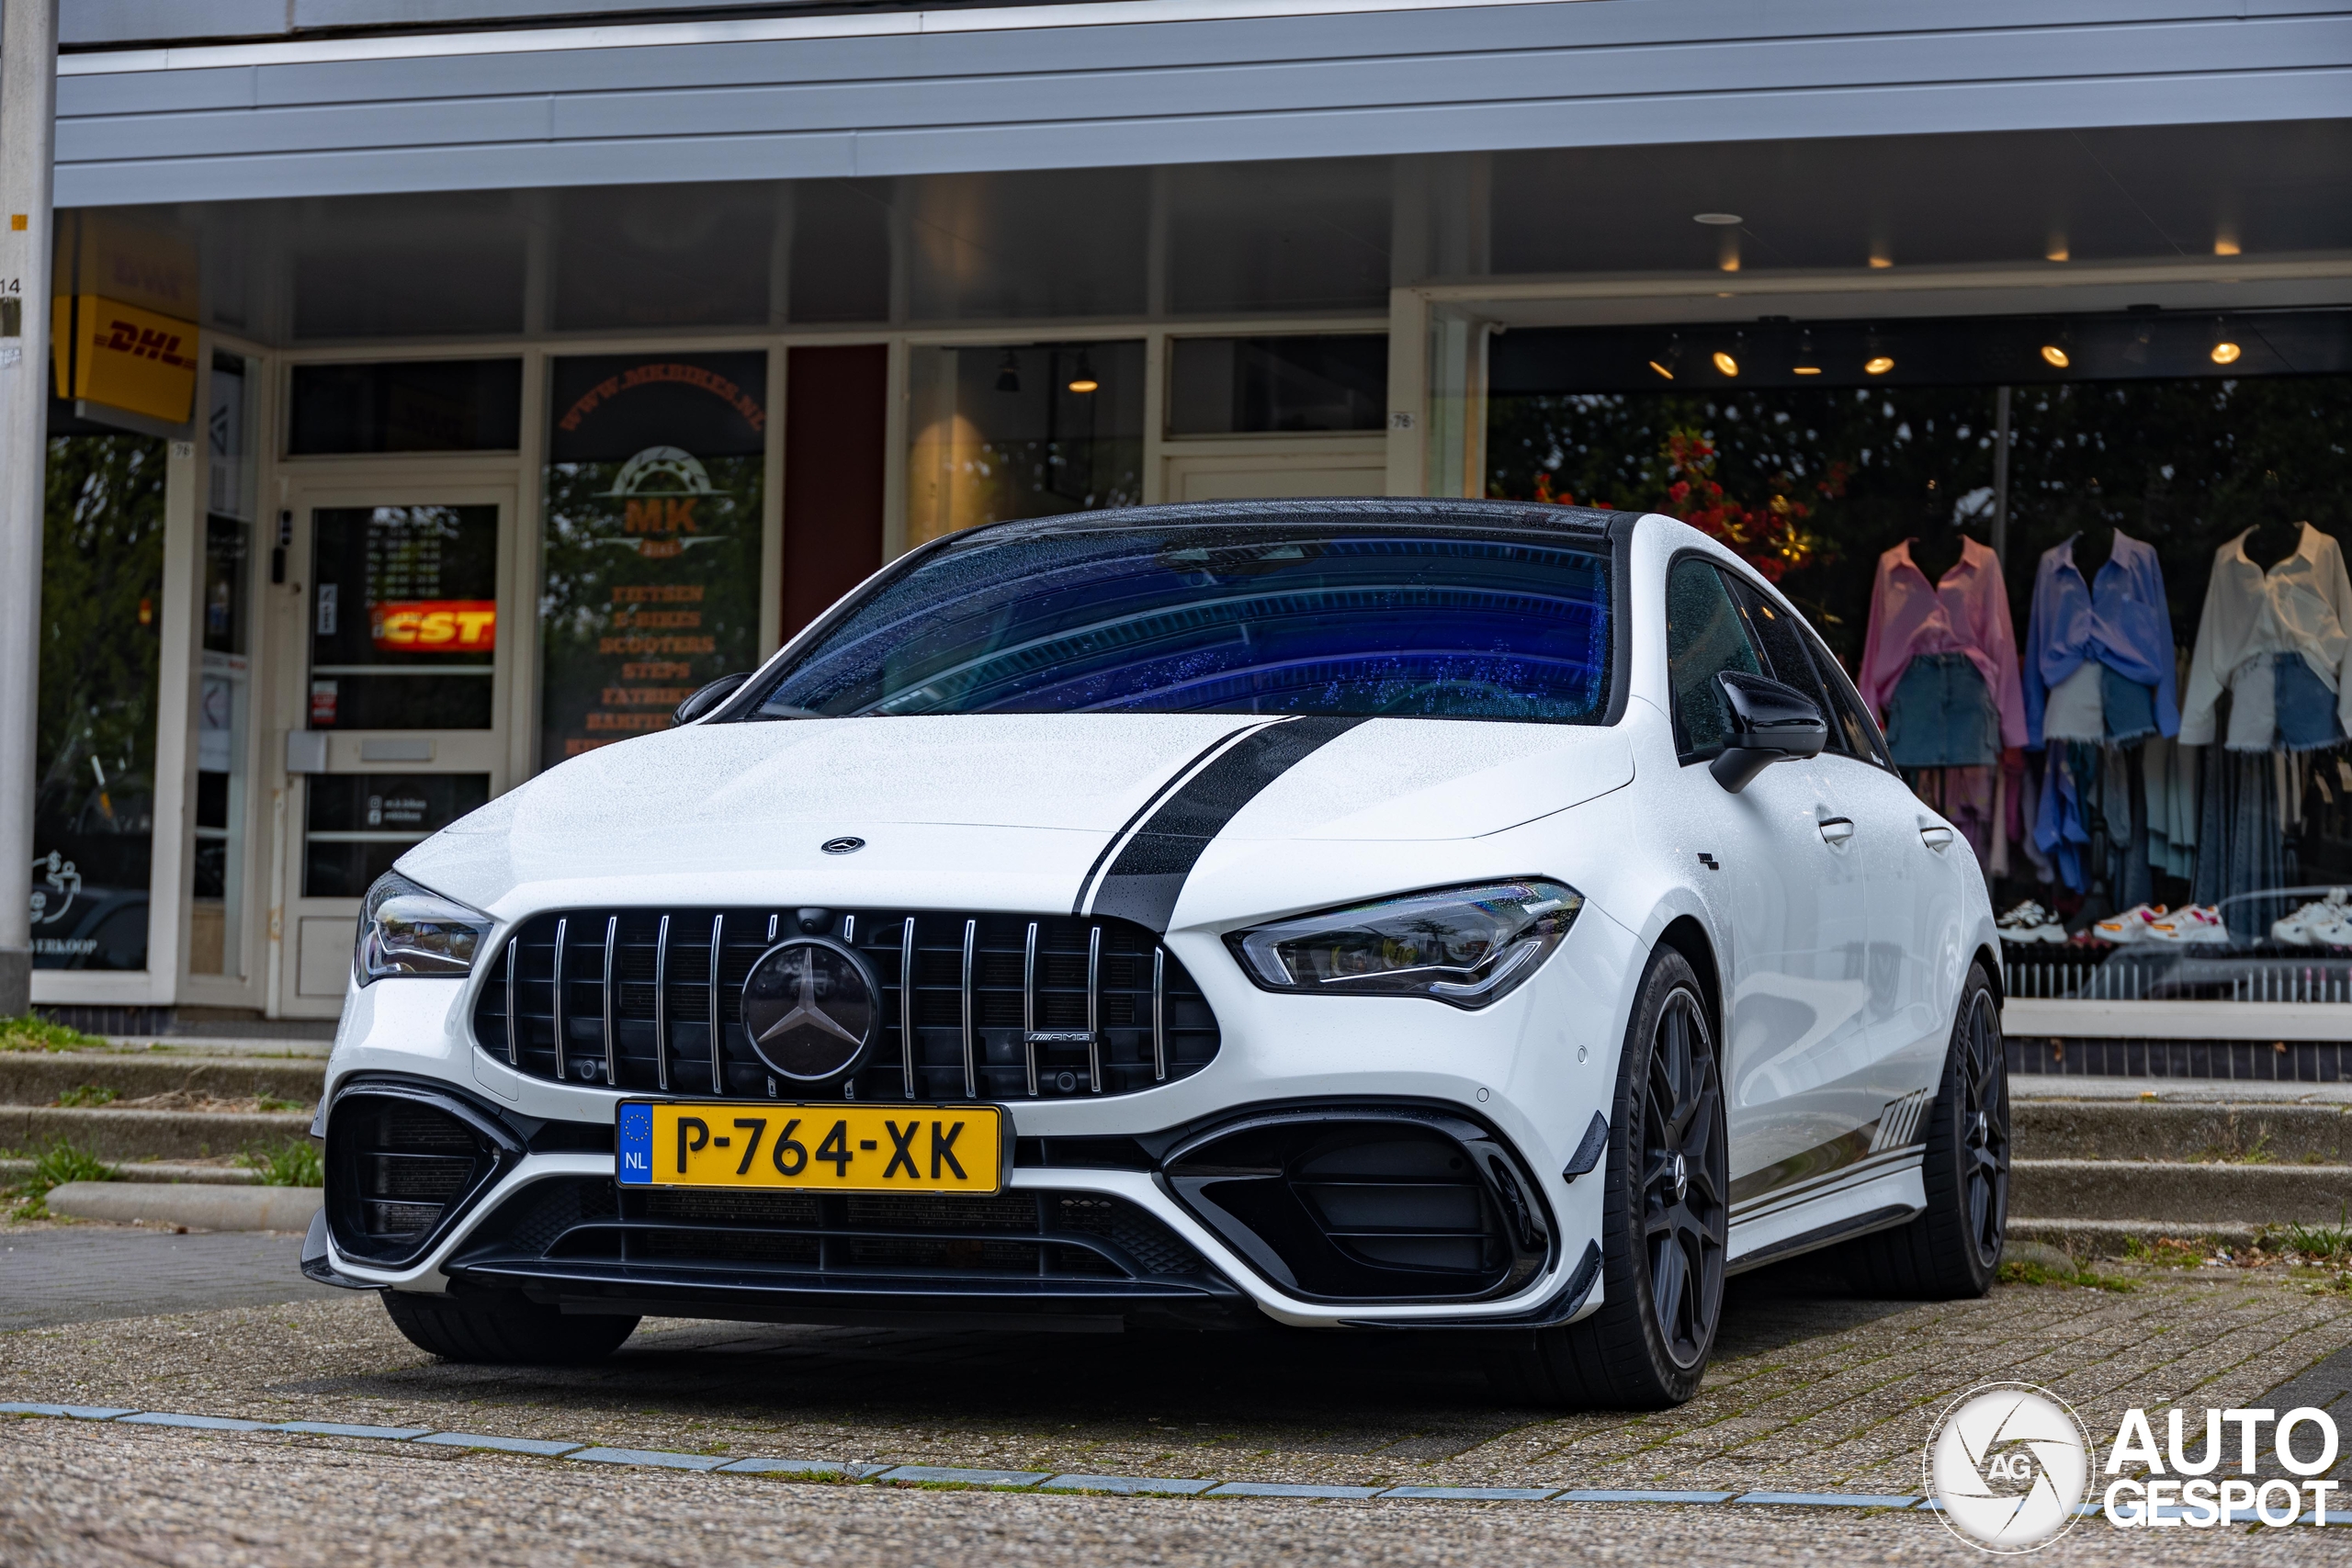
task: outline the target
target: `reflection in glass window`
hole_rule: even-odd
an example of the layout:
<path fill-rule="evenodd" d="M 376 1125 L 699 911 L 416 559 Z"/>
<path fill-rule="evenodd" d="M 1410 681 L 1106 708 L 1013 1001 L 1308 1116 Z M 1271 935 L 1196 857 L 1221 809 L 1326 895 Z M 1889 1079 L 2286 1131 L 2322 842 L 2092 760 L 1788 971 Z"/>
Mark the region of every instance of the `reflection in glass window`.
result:
<path fill-rule="evenodd" d="M 373 881 L 384 874 L 407 849 L 485 803 L 489 796 L 489 775 L 460 773 L 380 774 L 311 774 L 307 781 L 303 897 L 360 898 Z"/>
<path fill-rule="evenodd" d="M 1396 530 L 1305 517 L 1294 523 L 1163 527 L 1028 525 L 961 540 L 882 587 L 777 677 L 762 696 L 758 716 L 1140 711 L 1375 715 L 1596 723 L 1606 708 L 1610 677 L 1609 564 L 1602 551 L 1527 532 L 1437 525 Z"/>
<path fill-rule="evenodd" d="M 1386 334 L 1316 334 L 1272 337 L 1177 338 L 1171 344 L 1169 430 L 1170 435 L 1214 435 L 1234 434 L 1375 431 L 1385 428 L 1388 343 Z"/>
<path fill-rule="evenodd" d="M 978 524 L 1136 504 L 1142 496 L 1144 348 L 1139 341 L 997 347 L 966 346 L 918 349 L 910 358 L 914 420 L 909 490 L 909 544 L 922 543 Z"/>
<path fill-rule="evenodd" d="M 198 607 L 199 661 L 195 736 L 197 775 L 187 948 L 190 974 L 240 976 L 245 902 L 245 834 L 251 687 L 250 649 L 256 442 L 251 417 L 254 378 L 244 357 L 220 353 L 212 364 L 208 435 L 209 489 Z"/>
<path fill-rule="evenodd" d="M 1722 749 L 1727 735 L 1727 717 L 1713 677 L 1725 671 L 1760 675 L 1760 665 L 1720 571 L 1701 558 L 1686 558 L 1673 564 L 1667 585 L 1667 626 L 1670 687 L 1679 750 L 1686 756 L 1710 756 Z"/>
<path fill-rule="evenodd" d="M 124 433 L 56 436 L 49 441 L 31 897 L 34 964 L 39 968 L 140 970 L 147 964 L 165 477 L 165 442 Z"/>
<path fill-rule="evenodd" d="M 457 729 L 491 728 L 496 626 L 497 508 L 484 505 L 322 508 L 314 512 L 308 726 L 315 729 Z"/>

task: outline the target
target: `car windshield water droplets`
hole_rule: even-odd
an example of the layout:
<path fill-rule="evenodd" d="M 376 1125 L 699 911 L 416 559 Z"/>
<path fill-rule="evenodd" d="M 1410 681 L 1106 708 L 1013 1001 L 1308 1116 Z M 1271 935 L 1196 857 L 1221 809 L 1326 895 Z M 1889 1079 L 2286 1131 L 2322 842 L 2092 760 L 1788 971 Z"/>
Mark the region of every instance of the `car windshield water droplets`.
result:
<path fill-rule="evenodd" d="M 1591 724 L 1605 711 L 1611 673 L 1611 566 L 1603 547 L 1470 525 L 1410 529 L 1312 518 L 1295 524 L 994 530 L 944 547 L 875 593 L 770 683 L 753 717 L 1080 712 L 1214 712 L 1453 717 Z"/>

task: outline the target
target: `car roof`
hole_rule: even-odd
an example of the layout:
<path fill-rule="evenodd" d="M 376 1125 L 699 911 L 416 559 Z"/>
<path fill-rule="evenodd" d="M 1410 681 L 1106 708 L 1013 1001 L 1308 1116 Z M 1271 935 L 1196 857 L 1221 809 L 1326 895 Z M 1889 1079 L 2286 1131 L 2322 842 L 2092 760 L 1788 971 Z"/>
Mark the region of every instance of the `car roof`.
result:
<path fill-rule="evenodd" d="M 1177 503 L 1075 512 L 980 525 L 946 536 L 952 538 L 1045 536 L 1057 534 L 1125 527 L 1159 529 L 1205 524 L 1233 526 L 1298 525 L 1302 523 L 1500 528 L 1553 535 L 1570 534 L 1594 542 L 1609 538 L 1613 528 L 1629 525 L 1644 513 L 1536 502 L 1460 498 L 1335 497 Z"/>

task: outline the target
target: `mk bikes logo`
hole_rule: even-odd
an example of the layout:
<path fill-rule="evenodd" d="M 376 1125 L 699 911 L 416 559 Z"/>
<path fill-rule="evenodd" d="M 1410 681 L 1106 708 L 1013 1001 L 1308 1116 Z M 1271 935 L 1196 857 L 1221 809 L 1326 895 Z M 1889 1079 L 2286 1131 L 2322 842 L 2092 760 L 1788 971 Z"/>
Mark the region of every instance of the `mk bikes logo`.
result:
<path fill-rule="evenodd" d="M 2332 1469 L 2338 1456 L 2338 1434 L 2331 1417 L 2320 1409 L 2208 1408 L 2196 1453 L 2188 1452 L 2183 1411 L 2165 1412 L 2166 1443 L 2160 1449 L 2145 1410 L 2128 1409 L 2108 1450 L 2103 1473 L 2110 1477 L 2097 1506 L 2086 1506 L 2092 1480 L 2092 1446 L 2076 1415 L 2052 1393 L 2028 1383 L 2004 1382 L 1981 1386 L 1954 1402 L 1940 1416 L 1925 1455 L 1927 1481 L 1946 1527 L 1973 1546 L 2000 1555 L 2031 1552 L 2057 1540 L 2085 1517 L 2100 1513 L 2116 1528 L 2210 1528 L 2221 1524 L 2285 1527 L 2301 1520 L 2325 1525 L 2336 1482 L 2312 1479 Z M 2267 1438 L 2267 1456 L 2293 1478 L 2256 1479 Z M 2233 1456 L 2238 1474 L 2214 1477 Z"/>

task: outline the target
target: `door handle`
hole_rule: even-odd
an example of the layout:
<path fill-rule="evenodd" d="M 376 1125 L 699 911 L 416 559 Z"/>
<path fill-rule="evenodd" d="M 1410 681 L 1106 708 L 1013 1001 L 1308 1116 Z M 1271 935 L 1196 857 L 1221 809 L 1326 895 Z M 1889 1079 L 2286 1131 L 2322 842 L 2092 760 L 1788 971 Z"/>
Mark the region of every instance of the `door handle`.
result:
<path fill-rule="evenodd" d="M 1928 848 L 1939 853 L 1945 851 L 1952 840 L 1953 831 L 1950 827 L 1931 824 L 1923 826 L 1920 829 L 1921 838 Z"/>
<path fill-rule="evenodd" d="M 1851 819 L 1840 817 L 1821 819 L 1818 824 L 1820 833 L 1825 841 L 1834 847 L 1842 845 L 1852 837 L 1855 831 L 1855 825 Z"/>

